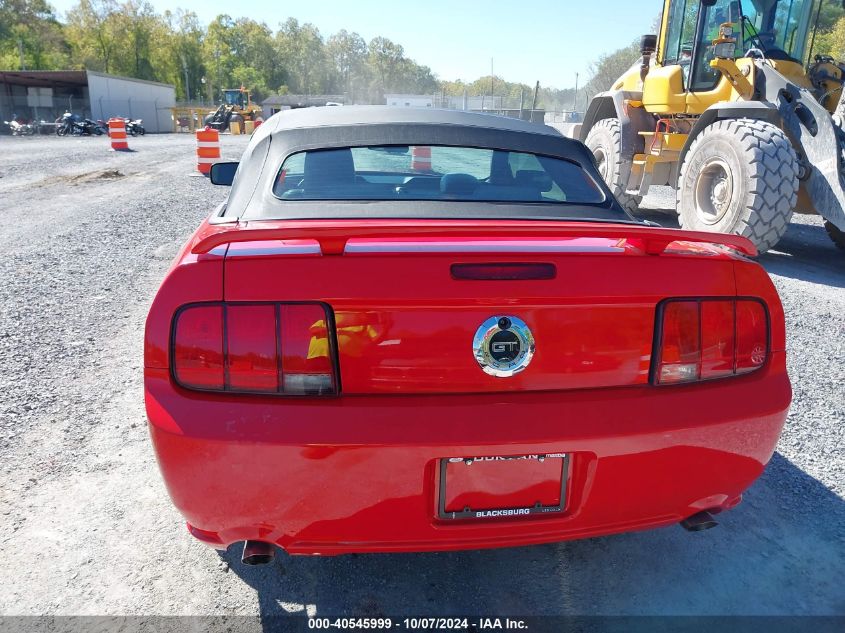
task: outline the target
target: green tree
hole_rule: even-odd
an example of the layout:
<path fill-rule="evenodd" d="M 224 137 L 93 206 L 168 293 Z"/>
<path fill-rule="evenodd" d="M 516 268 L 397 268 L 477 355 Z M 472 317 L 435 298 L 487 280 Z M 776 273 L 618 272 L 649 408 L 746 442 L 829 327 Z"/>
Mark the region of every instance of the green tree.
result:
<path fill-rule="evenodd" d="M 203 44 L 204 32 L 195 13 L 178 9 L 174 14 L 167 10 L 164 15 L 166 30 L 161 35 L 161 40 L 155 48 L 154 55 L 157 65 L 166 71 L 161 76 L 162 80 L 170 82 L 177 86 L 178 98 L 185 100 L 189 97 L 193 100 L 199 100 L 204 87 L 202 81 L 207 72 L 203 59 Z"/>
<path fill-rule="evenodd" d="M 591 76 L 584 89 L 585 95 L 591 96 L 609 89 L 641 56 L 639 50 L 639 41 L 635 41 L 629 45 L 602 56 L 590 66 Z"/>
<path fill-rule="evenodd" d="M 276 85 L 278 77 L 276 76 L 278 63 L 273 54 L 273 33 L 267 25 L 247 18 L 238 18 L 232 25 L 230 41 L 232 55 L 235 61 L 232 71 L 233 87 L 244 86 L 250 90 L 254 98 L 260 100 L 267 96 L 269 92 L 268 85 Z"/>
<path fill-rule="evenodd" d="M 326 49 L 327 55 L 333 67 L 332 69 L 336 79 L 333 83 L 334 89 L 346 93 L 351 101 L 354 101 L 355 88 L 366 81 L 367 75 L 366 63 L 367 59 L 367 45 L 363 38 L 357 33 L 350 33 L 344 29 L 328 38 Z"/>
<path fill-rule="evenodd" d="M 842 4 L 833 0 L 826 0 L 822 3 L 818 23 L 818 29 L 814 38 L 812 51 L 807 51 L 808 56 L 812 58 L 815 54 L 831 56 L 840 61 L 845 59 L 845 28 Z"/>
<path fill-rule="evenodd" d="M 371 40 L 368 49 L 368 62 L 374 72 L 376 83 L 373 87 L 376 95 L 380 93 L 379 100 L 383 98 L 384 94 L 396 90 L 397 77 L 404 57 L 404 48 L 385 37 L 376 37 Z"/>
<path fill-rule="evenodd" d="M 44 0 L 0 0 L 0 67 L 6 68 L 43 70 L 58 67 L 68 63 L 70 52 L 62 26 L 57 19 L 53 8 Z"/>
<path fill-rule="evenodd" d="M 66 32 L 72 51 L 73 65 L 79 68 L 86 68 L 108 72 L 113 71 L 114 59 L 124 35 L 116 18 L 118 6 L 114 0 L 80 0 L 79 4 L 68 12 Z"/>
<path fill-rule="evenodd" d="M 412 60 L 405 58 L 399 62 L 397 70 L 397 77 L 394 81 L 394 86 L 396 90 L 403 93 L 420 94 L 431 94 L 437 91 L 439 86 L 438 82 L 436 78 L 429 67 L 420 65 Z"/>
<path fill-rule="evenodd" d="M 284 67 L 288 69 L 287 84 L 292 92 L 302 94 L 316 94 L 325 92 L 330 84 L 325 46 L 320 32 L 314 25 L 307 23 L 302 25 L 294 18 L 290 18 L 280 26 L 275 38 L 275 48 L 278 59 Z"/>
<path fill-rule="evenodd" d="M 157 78 L 157 69 L 151 64 L 152 48 L 157 33 L 162 26 L 161 17 L 156 14 L 151 4 L 143 0 L 128 0 L 117 8 L 111 18 L 114 24 L 115 32 L 121 34 L 121 44 L 114 53 L 114 72 L 142 79 L 153 80 Z"/>

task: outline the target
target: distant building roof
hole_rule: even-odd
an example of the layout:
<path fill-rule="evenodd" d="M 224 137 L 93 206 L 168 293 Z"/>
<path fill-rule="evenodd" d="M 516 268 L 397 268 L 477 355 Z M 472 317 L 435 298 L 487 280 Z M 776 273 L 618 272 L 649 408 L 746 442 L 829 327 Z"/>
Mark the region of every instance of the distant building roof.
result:
<path fill-rule="evenodd" d="M 114 75 L 88 70 L 66 70 L 54 71 L 32 70 L 15 71 L 11 70 L 0 70 L 0 83 L 38 87 L 71 86 L 86 86 L 88 82 L 88 75 L 91 75 L 124 81 L 149 84 L 174 88 L 171 84 Z"/>
<path fill-rule="evenodd" d="M 173 84 L 164 83 L 155 81 L 116 75 L 104 73 L 96 71 L 87 70 L 88 75 L 92 75 L 125 81 L 161 86 L 165 87 L 176 88 Z"/>
<path fill-rule="evenodd" d="M 325 106 L 327 102 L 346 103 L 345 95 L 332 95 L 328 94 L 320 95 L 303 95 L 287 94 L 285 95 L 274 95 L 269 97 L 261 102 L 261 106 L 287 106 L 293 108 L 321 106 Z"/>
<path fill-rule="evenodd" d="M 64 86 L 87 86 L 87 72 L 83 70 L 53 71 L 26 71 L 0 70 L 0 83 L 38 87 L 50 87 L 59 85 Z"/>

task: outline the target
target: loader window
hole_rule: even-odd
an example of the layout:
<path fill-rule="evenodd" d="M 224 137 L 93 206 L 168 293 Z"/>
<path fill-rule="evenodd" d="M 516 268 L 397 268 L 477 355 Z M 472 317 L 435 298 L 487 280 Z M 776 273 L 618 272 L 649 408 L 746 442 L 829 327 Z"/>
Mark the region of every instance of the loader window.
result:
<path fill-rule="evenodd" d="M 682 66 L 685 84 L 688 79 L 696 27 L 700 4 L 699 0 L 681 0 L 671 4 L 667 30 L 666 47 L 663 56 L 663 65 L 673 65 L 677 64 Z"/>
<path fill-rule="evenodd" d="M 773 48 L 782 53 L 788 58 L 799 63 L 804 59 L 804 47 L 810 26 L 812 7 L 813 3 L 809 0 L 781 0 L 777 5 L 772 22 L 771 34 L 773 41 Z M 769 57 L 778 58 L 770 52 Z"/>
<path fill-rule="evenodd" d="M 224 100 L 226 105 L 235 106 L 242 108 L 246 107 L 245 106 L 244 99 L 244 94 L 239 90 L 228 90 L 224 92 Z"/>
<path fill-rule="evenodd" d="M 693 64 L 693 74 L 690 84 L 690 90 L 694 92 L 703 92 L 713 90 L 716 86 L 721 76 L 718 71 L 710 67 L 709 62 L 714 58 L 712 43 L 718 36 L 720 27 L 723 23 L 734 23 L 734 32 L 738 35 L 739 27 L 733 20 L 738 20 L 738 16 L 733 16 L 733 6 L 737 4 L 729 0 L 718 0 L 714 6 L 704 8 L 705 13 L 702 22 L 703 27 L 699 35 L 698 44 L 695 51 L 696 58 Z"/>

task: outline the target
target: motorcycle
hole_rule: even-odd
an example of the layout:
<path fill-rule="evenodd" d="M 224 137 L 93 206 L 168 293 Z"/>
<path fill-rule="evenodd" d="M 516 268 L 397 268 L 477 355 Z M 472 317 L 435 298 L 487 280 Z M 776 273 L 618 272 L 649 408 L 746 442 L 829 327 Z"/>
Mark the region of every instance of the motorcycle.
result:
<path fill-rule="evenodd" d="M 104 134 L 105 130 L 97 124 L 99 123 L 85 117 L 80 123 L 82 130 L 81 134 L 88 135 L 95 135 L 100 136 Z"/>
<path fill-rule="evenodd" d="M 73 135 L 77 136 L 88 135 L 102 135 L 107 131 L 96 122 L 87 118 L 82 118 L 69 112 L 65 112 L 56 122 L 56 133 L 60 136 Z"/>
<path fill-rule="evenodd" d="M 56 134 L 59 136 L 66 136 L 74 133 L 76 118 L 74 115 L 66 111 L 63 115 L 56 120 Z"/>
<path fill-rule="evenodd" d="M 14 119 L 10 121 L 4 121 L 4 124 L 9 127 L 13 136 L 30 136 L 36 134 L 36 127 L 31 124 L 24 124 L 17 120 Z"/>
<path fill-rule="evenodd" d="M 134 120 L 127 120 L 126 125 L 126 132 L 133 136 L 145 135 L 145 129 L 143 126 L 143 119 L 136 119 Z"/>

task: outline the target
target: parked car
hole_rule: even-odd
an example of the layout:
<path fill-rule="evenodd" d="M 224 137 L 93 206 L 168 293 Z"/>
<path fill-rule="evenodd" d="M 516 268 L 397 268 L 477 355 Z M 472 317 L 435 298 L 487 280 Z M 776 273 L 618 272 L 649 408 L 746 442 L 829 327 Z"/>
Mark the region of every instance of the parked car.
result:
<path fill-rule="evenodd" d="M 152 440 L 169 493 L 196 538 L 218 549 L 243 541 L 245 563 L 269 562 L 278 546 L 292 554 L 445 550 L 523 545 L 597 536 L 680 523 L 690 531 L 713 527 L 715 514 L 735 506 L 772 456 L 792 397 L 785 361 L 784 315 L 777 293 L 748 240 L 738 236 L 665 229 L 630 218 L 604 184 L 586 147 L 536 123 L 466 112 L 368 107 L 322 107 L 278 113 L 256 131 L 239 163 L 218 163 L 211 168 L 211 182 L 232 186 L 227 202 L 211 214 L 184 246 L 152 302 L 145 333 L 145 396 Z"/>

